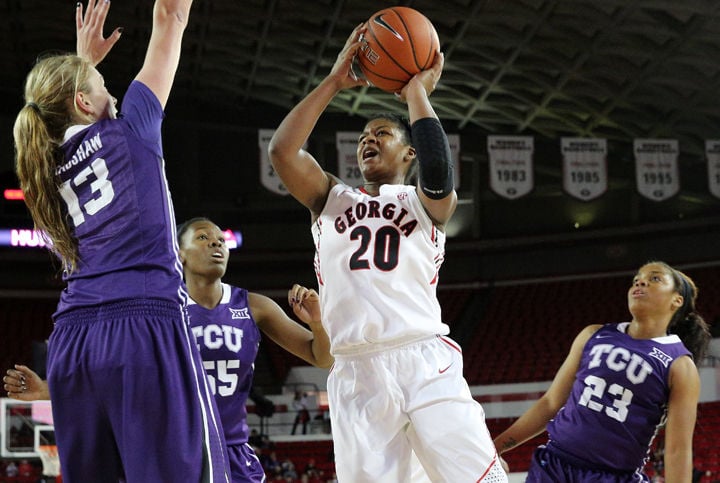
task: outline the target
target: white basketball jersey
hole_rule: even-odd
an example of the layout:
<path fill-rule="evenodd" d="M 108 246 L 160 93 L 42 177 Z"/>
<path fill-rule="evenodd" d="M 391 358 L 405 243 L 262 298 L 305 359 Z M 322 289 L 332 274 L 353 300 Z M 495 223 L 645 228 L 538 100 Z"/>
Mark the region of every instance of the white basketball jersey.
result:
<path fill-rule="evenodd" d="M 321 302 L 323 324 L 330 338 L 333 354 L 339 354 L 372 350 L 371 344 L 393 345 L 437 334 L 446 335 L 449 331 L 448 325 L 442 323 L 440 306 L 436 296 L 439 269 L 444 259 L 445 234 L 436 228 L 426 213 L 413 186 L 395 185 L 382 185 L 379 196 L 371 196 L 362 190 L 339 184 L 331 189 L 324 209 L 311 228 L 316 248 L 315 265 Z"/>

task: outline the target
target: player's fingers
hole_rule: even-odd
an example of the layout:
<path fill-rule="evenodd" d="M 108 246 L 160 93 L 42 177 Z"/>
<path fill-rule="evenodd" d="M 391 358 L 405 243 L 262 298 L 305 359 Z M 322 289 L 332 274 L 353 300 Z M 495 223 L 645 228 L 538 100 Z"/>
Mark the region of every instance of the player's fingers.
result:
<path fill-rule="evenodd" d="M 294 284 L 292 288 L 288 291 L 288 301 L 291 306 L 293 306 L 299 301 L 298 296 L 297 296 L 300 285 L 298 284 Z"/>
<path fill-rule="evenodd" d="M 433 67 L 435 69 L 441 72 L 444 66 L 444 53 L 439 51 L 438 51 L 436 55 L 435 61 Z"/>
<path fill-rule="evenodd" d="M 346 41 L 345 45 L 347 46 L 353 43 L 358 41 L 366 30 L 364 22 L 359 24 L 355 27 Z"/>
<path fill-rule="evenodd" d="M 318 298 L 318 296 L 317 292 L 313 289 L 308 289 L 306 288 L 304 293 L 303 294 L 303 301 L 311 300 L 314 299 Z"/>
<path fill-rule="evenodd" d="M 109 45 L 109 48 L 112 48 L 114 45 L 119 40 L 121 36 L 123 31 L 123 27 L 117 27 L 113 32 L 110 37 L 108 37 L 107 41 Z"/>
<path fill-rule="evenodd" d="M 23 392 L 27 391 L 26 380 L 10 376 L 6 376 L 3 378 L 4 386 L 4 390 L 8 392 Z"/>
<path fill-rule="evenodd" d="M 96 0 L 88 0 L 88 5 L 87 5 L 83 21 L 86 25 L 89 21 L 91 23 L 93 19 L 93 12 L 94 14 Z"/>
<path fill-rule="evenodd" d="M 302 301 L 304 302 L 312 299 L 318 296 L 316 291 L 314 289 L 310 289 L 305 287 L 303 287 L 302 297 Z"/>
<path fill-rule="evenodd" d="M 18 381 L 6 375 L 3 379 L 3 387 L 5 391 L 10 391 L 18 387 L 19 387 Z"/>
<path fill-rule="evenodd" d="M 100 33 L 102 36 L 102 29 L 109 10 L 110 4 L 110 0 L 100 0 L 98 4 L 96 15 L 94 17 L 94 27 L 100 29 Z"/>
<path fill-rule="evenodd" d="M 17 370 L 13 369 L 9 369 L 6 371 L 6 375 L 7 374 L 3 380 L 6 378 L 19 381 L 24 380 L 25 380 L 24 374 L 21 372 Z"/>
<path fill-rule="evenodd" d="M 15 364 L 14 369 L 14 370 L 18 377 L 19 377 L 24 380 L 32 375 L 32 372 L 27 366 L 19 364 Z"/>
<path fill-rule="evenodd" d="M 76 5 L 76 29 L 79 30 L 83 25 L 83 8 L 82 4 L 79 0 Z"/>

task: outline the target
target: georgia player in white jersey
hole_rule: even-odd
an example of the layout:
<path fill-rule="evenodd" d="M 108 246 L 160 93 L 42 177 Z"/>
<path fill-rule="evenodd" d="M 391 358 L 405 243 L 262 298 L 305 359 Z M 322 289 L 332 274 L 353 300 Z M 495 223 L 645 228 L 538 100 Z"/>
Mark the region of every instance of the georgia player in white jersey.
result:
<path fill-rule="evenodd" d="M 273 167 L 291 194 L 311 211 L 316 252 L 316 270 L 320 290 L 323 324 L 330 338 L 335 364 L 327 383 L 338 479 L 342 482 L 413 481 L 430 479 L 435 482 L 507 482 L 485 423 L 483 409 L 472 397 L 462 374 L 463 362 L 459 346 L 448 337 L 436 296 L 437 274 L 444 252 L 443 228 L 452 215 L 457 204 L 447 138 L 428 98 L 442 73 L 443 57 L 439 51 L 433 67 L 414 76 L 398 96 L 407 103 L 411 129 L 397 115 L 385 114 L 369 119 L 358 142 L 358 163 L 365 181 L 363 188 L 353 189 L 327 173 L 303 147 L 324 109 L 339 91 L 365 84 L 353 75 L 350 63 L 361 44 L 362 24 L 352 32 L 329 75 L 285 117 L 272 138 L 269 150 Z M 417 157 L 420 172 L 417 185 L 405 185 L 405 180 Z"/>
<path fill-rule="evenodd" d="M 325 318 L 325 326 L 333 342 L 333 352 L 344 353 L 367 350 L 366 344 L 398 345 L 437 335 L 448 335 L 449 327 L 441 321 L 441 311 L 436 295 L 438 271 L 443 260 L 445 234 L 434 225 L 425 212 L 413 186 L 397 185 L 382 185 L 378 196 L 371 196 L 364 190 L 337 183 L 332 189 L 322 213 L 311 227 L 316 246 L 315 267 L 319 283 L 323 310 L 332 317 Z"/>

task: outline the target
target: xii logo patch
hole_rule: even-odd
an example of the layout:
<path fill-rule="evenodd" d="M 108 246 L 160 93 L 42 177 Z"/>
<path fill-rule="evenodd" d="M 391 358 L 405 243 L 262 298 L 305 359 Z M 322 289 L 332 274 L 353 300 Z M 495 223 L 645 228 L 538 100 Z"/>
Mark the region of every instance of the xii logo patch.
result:
<path fill-rule="evenodd" d="M 657 348 L 658 347 L 653 347 L 653 350 L 649 354 L 650 356 L 655 358 L 659 360 L 666 368 L 668 367 L 673 358 Z"/>
<path fill-rule="evenodd" d="M 237 309 L 229 308 L 231 312 L 231 318 L 234 319 L 250 319 L 250 314 L 249 316 L 248 308 Z"/>

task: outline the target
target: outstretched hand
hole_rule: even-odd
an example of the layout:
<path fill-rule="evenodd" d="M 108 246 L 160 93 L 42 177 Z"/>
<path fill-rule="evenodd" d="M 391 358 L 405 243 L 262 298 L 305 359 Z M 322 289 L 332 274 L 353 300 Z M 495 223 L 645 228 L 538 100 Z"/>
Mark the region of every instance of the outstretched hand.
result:
<path fill-rule="evenodd" d="M 337 83 L 339 89 L 343 89 L 360 86 L 365 86 L 370 84 L 366 80 L 357 76 L 352 67 L 354 58 L 357 55 L 362 44 L 361 38 L 366 30 L 366 25 L 363 23 L 357 26 L 352 32 L 346 41 L 334 64 L 328 77 L 334 78 Z"/>
<path fill-rule="evenodd" d="M 288 292 L 288 301 L 294 312 L 297 317 L 308 325 L 315 324 L 319 324 L 321 320 L 321 313 L 318 294 L 315 290 L 307 288 L 296 283 Z"/>
<path fill-rule="evenodd" d="M 14 369 L 8 369 L 5 376 L 3 377 L 4 389 L 7 393 L 8 397 L 18 400 L 24 401 L 49 400 L 50 398 L 47 382 L 42 380 L 36 373 L 26 366 L 16 364 Z"/>
<path fill-rule="evenodd" d="M 117 27 L 108 38 L 103 38 L 103 30 L 105 21 L 110 5 L 110 0 L 88 0 L 88 4 L 87 9 L 83 16 L 83 9 L 81 1 L 77 3 L 76 14 L 77 55 L 87 60 L 94 66 L 99 64 L 105 57 L 119 39 L 123 28 Z"/>

